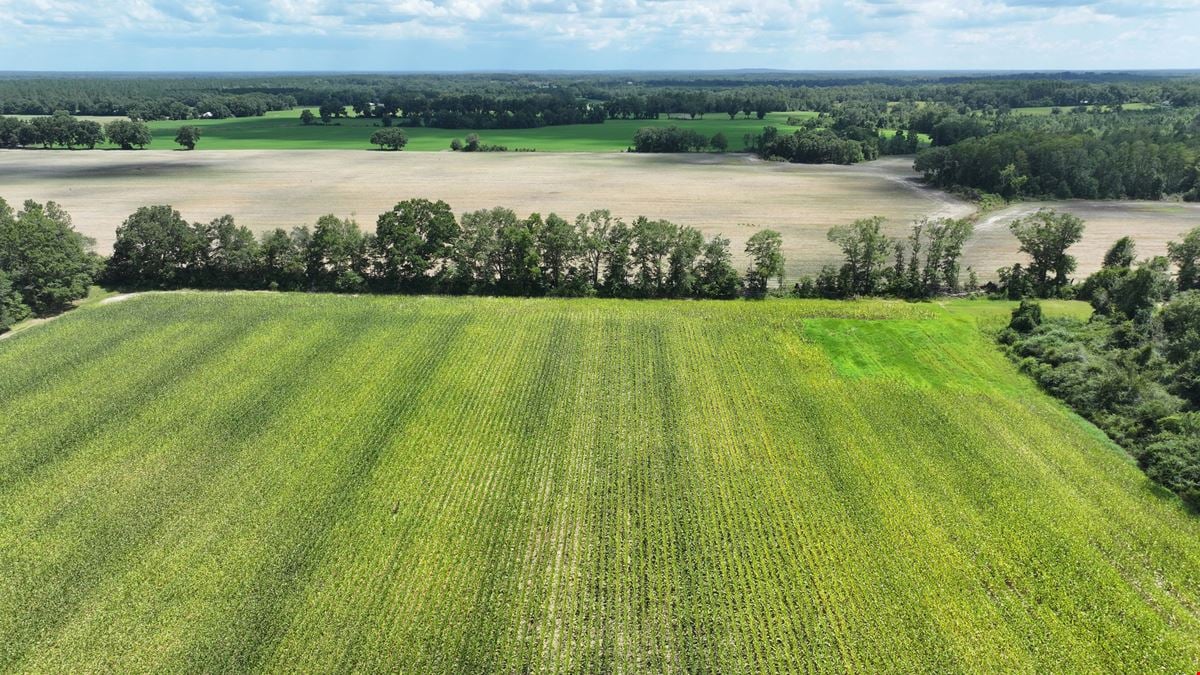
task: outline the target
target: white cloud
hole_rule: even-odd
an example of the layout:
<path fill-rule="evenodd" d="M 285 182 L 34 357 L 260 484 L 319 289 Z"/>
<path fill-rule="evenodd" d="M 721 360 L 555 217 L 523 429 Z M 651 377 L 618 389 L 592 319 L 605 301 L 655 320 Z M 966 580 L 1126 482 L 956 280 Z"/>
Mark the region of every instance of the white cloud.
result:
<path fill-rule="evenodd" d="M 1200 0 L 763 0 L 353 0 L 135 0 L 105 5 L 77 0 L 0 0 L 0 58 L 12 68 L 128 67 L 194 68 L 193 53 L 202 49 L 208 58 L 228 54 L 219 67 L 255 68 L 240 54 L 260 48 L 293 55 L 297 68 L 490 68 L 705 67 L 860 68 L 1194 67 L 1193 39 L 1164 40 L 1164 32 L 1200 24 Z M 416 58 L 420 63 L 376 63 L 378 57 L 396 53 Z M 329 51 L 342 53 L 345 62 L 327 63 Z M 109 47 L 100 60 L 89 47 Z M 145 63 L 151 55 L 162 55 L 155 65 Z"/>

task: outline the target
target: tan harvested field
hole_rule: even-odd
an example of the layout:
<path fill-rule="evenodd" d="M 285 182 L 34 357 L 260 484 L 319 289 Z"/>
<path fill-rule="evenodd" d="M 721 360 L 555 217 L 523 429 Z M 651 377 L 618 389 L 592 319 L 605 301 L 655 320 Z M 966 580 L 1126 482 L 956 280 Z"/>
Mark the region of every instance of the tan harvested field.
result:
<path fill-rule="evenodd" d="M 810 273 L 838 259 L 838 251 L 825 238 L 829 227 L 873 215 L 887 216 L 890 235 L 904 236 L 913 220 L 922 216 L 966 216 L 974 206 L 947 194 L 920 186 L 907 158 L 890 158 L 850 167 L 767 163 L 740 155 L 657 156 L 614 153 L 542 153 L 530 154 L 388 153 L 361 151 L 157 151 L 0 151 L 0 195 L 15 205 L 26 199 L 58 201 L 72 213 L 77 229 L 96 239 L 100 252 L 109 252 L 118 224 L 139 205 L 171 203 L 189 220 L 208 220 L 228 212 L 255 231 L 310 224 L 324 213 L 355 217 L 364 229 L 373 229 L 376 216 L 399 200 L 414 197 L 445 199 L 458 213 L 502 204 L 522 214 L 556 212 L 567 217 L 596 208 L 607 208 L 627 220 L 642 214 L 698 227 L 707 234 L 721 233 L 730 238 L 740 266 L 743 243 L 758 227 L 778 228 L 784 235 L 789 277 Z M 1021 259 L 1007 223 L 1044 206 L 1072 212 L 1087 221 L 1084 241 L 1072 250 L 1080 262 L 1079 275 L 1096 270 L 1105 249 L 1125 233 L 1136 237 L 1141 255 L 1163 254 L 1168 242 L 1200 223 L 1200 205 L 1163 202 L 1025 202 L 987 215 L 978 224 L 964 255 L 964 266 L 972 266 L 983 280 L 993 279 L 997 268 Z"/>
<path fill-rule="evenodd" d="M 994 278 L 996 269 L 1022 259 L 1018 251 L 1018 243 L 1009 230 L 1009 222 L 1044 208 L 1071 213 L 1085 220 L 1084 239 L 1069 251 L 1077 258 L 1079 264 L 1076 276 L 1081 277 L 1096 271 L 1100 266 L 1104 252 L 1120 237 L 1130 235 L 1136 240 L 1139 258 L 1165 254 L 1167 241 L 1180 239 L 1185 232 L 1200 225 L 1200 205 L 1174 202 L 1068 200 L 1055 202 L 1031 202 L 1017 204 L 987 215 L 977 223 L 974 236 L 964 250 L 964 265 L 973 265 L 983 280 Z"/>
<path fill-rule="evenodd" d="M 890 232 L 899 236 L 920 216 L 964 216 L 972 211 L 971 204 L 918 185 L 909 158 L 893 158 L 852 167 L 793 165 L 763 162 L 738 155 L 655 156 L 624 154 L 528 154 L 390 153 L 359 151 L 135 151 L 0 151 L 0 195 L 14 204 L 27 199 L 59 201 L 74 217 L 76 227 L 96 240 L 101 253 L 110 250 L 117 225 L 139 205 L 171 203 L 189 220 L 207 220 L 226 213 L 255 230 L 311 224 L 322 214 L 353 215 L 364 229 L 373 229 L 376 216 L 399 200 L 418 196 L 445 200 L 458 212 L 501 205 L 523 214 L 535 211 L 566 216 L 605 207 L 628 220 L 640 214 L 695 226 L 707 234 L 724 233 L 738 255 L 754 228 L 744 224 L 775 228 L 784 233 L 789 276 L 813 272 L 838 258 L 837 250 L 825 239 L 828 228 L 874 214 L 888 216 Z"/>

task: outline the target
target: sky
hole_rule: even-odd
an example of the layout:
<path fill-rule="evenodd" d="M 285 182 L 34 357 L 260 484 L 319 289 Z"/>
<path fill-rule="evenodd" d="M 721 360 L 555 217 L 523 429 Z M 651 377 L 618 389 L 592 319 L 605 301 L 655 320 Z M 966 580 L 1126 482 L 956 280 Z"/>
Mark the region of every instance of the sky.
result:
<path fill-rule="evenodd" d="M 0 70 L 240 71 L 673 70 L 764 68 L 797 70 L 912 69 L 1135 69 L 1200 68 L 1200 0 L 781 0 L 291 0 L 0 0 Z"/>

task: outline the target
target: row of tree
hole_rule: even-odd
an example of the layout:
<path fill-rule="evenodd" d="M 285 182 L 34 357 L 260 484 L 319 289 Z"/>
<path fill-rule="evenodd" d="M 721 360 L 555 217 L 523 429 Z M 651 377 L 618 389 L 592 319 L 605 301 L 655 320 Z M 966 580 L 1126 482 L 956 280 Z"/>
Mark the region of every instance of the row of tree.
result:
<path fill-rule="evenodd" d="M 106 141 L 126 150 L 141 149 L 153 142 L 152 133 L 146 124 L 138 120 L 114 120 L 102 126 L 93 120 L 79 119 L 63 111 L 59 111 L 52 116 L 32 118 L 28 120 L 10 117 L 0 117 L 0 148 L 39 147 L 47 149 L 58 147 L 67 149 L 82 148 L 93 149 Z M 194 150 L 201 136 L 201 128 L 193 125 L 180 126 L 174 141 L 188 150 Z M 377 143 L 373 136 L 372 143 Z"/>
<path fill-rule="evenodd" d="M 152 137 L 149 127 L 143 122 L 132 120 L 114 120 L 103 125 L 91 120 L 79 119 L 64 111 L 59 111 L 50 116 L 36 117 L 28 120 L 14 117 L 0 117 L 0 148 L 37 147 L 49 148 L 60 147 L 69 149 L 79 147 L 91 149 L 108 141 L 125 149 L 142 148 L 151 143 Z"/>
<path fill-rule="evenodd" d="M 824 163 L 851 164 L 876 158 L 881 154 L 910 154 L 916 152 L 919 140 L 915 133 L 906 135 L 902 130 L 887 138 L 880 136 L 878 131 L 871 130 L 865 138 L 845 138 L 834 130 L 813 127 L 816 120 L 805 121 L 806 126 L 791 133 L 782 133 L 774 126 L 765 127 L 762 134 L 747 134 L 743 139 L 744 148 L 764 159 L 802 163 L 820 164 Z M 642 127 L 634 134 L 632 151 L 646 153 L 726 152 L 730 146 L 728 138 L 720 132 L 708 137 L 692 129 L 672 125 L 665 127 Z"/>
<path fill-rule="evenodd" d="M 319 109 L 320 119 L 327 124 L 332 118 L 346 116 L 351 109 L 359 116 L 382 118 L 389 126 L 392 120 L 398 120 L 410 126 L 442 128 L 496 129 L 529 128 L 569 124 L 602 123 L 606 118 L 603 108 L 564 90 L 542 91 L 530 93 L 491 95 L 485 92 L 453 93 L 417 92 L 394 88 L 373 99 L 361 94 L 346 98 L 334 94 L 321 101 Z"/>
<path fill-rule="evenodd" d="M 508 208 L 480 209 L 457 218 L 446 203 L 417 199 L 401 202 L 377 219 L 374 233 L 363 233 L 355 222 L 330 215 L 320 218 L 314 226 L 268 232 L 259 239 L 227 215 L 207 223 L 189 223 L 167 205 L 137 209 L 118 229 L 113 252 L 103 274 L 108 283 L 137 287 L 258 288 L 347 292 L 435 292 L 537 296 L 542 295 L 653 298 L 764 296 L 772 280 L 782 283 L 784 261 L 779 233 L 762 229 L 749 239 L 745 251 L 753 262 L 742 276 L 733 268 L 728 239 L 718 236 L 706 240 L 696 228 L 640 217 L 630 224 L 602 210 L 580 215 L 572 222 L 555 215 L 520 218 Z"/>
<path fill-rule="evenodd" d="M 983 291 L 1009 299 L 1046 298 L 1075 298 L 1091 301 L 1098 315 L 1111 314 L 1114 307 L 1131 316 L 1168 298 L 1172 290 L 1200 290 L 1200 227 L 1193 229 L 1179 242 L 1168 242 L 1168 255 L 1152 258 L 1134 266 L 1134 243 L 1127 237 L 1117 242 L 1104 258 L 1103 269 L 1079 284 L 1071 279 L 1079 261 L 1068 250 L 1082 239 L 1085 223 L 1072 214 L 1043 209 L 1013 221 L 1008 225 L 1028 260 L 997 270 L 998 281 L 979 286 L 975 272 L 967 267 L 965 283 L 960 261 L 965 243 L 974 231 L 970 219 L 924 219 L 914 224 L 907 238 L 890 238 L 884 231 L 885 220 L 881 217 L 861 219 L 849 225 L 833 227 L 827 237 L 840 248 L 844 259 L 840 266 L 826 266 L 815 278 L 803 277 L 793 286 L 792 294 L 804 297 L 844 298 L 868 296 L 885 296 L 919 299 L 957 293 Z"/>

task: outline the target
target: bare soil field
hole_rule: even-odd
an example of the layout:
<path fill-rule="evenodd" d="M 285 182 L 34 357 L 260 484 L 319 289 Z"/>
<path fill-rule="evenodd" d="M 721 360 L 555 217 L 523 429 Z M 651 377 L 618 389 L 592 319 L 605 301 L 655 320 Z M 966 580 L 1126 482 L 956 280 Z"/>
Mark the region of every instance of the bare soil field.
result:
<path fill-rule="evenodd" d="M 974 235 L 964 249 L 964 265 L 974 266 L 982 280 L 995 278 L 995 270 L 1023 258 L 1018 252 L 1018 243 L 1009 230 L 1009 222 L 1044 208 L 1071 213 L 1085 220 L 1084 239 L 1069 251 L 1078 259 L 1077 279 L 1090 274 L 1100 267 L 1104 252 L 1120 237 L 1128 235 L 1135 239 L 1139 258 L 1165 254 L 1167 241 L 1178 240 L 1189 230 L 1200 225 L 1200 205 L 1174 202 L 1068 200 L 1060 201 L 1020 203 L 987 215 L 977 223 Z"/>
<path fill-rule="evenodd" d="M 122 220 L 140 205 L 170 203 L 188 219 L 205 221 L 227 213 L 255 231 L 311 224 L 324 213 L 355 217 L 363 228 L 372 231 L 376 216 L 399 200 L 416 197 L 446 200 L 458 213 L 502 204 L 522 214 L 555 212 L 567 217 L 603 207 L 628 220 L 640 215 L 663 218 L 729 237 L 738 260 L 746 239 L 759 227 L 775 228 L 784 234 L 789 277 L 813 272 L 838 258 L 838 251 L 825 238 L 829 227 L 873 215 L 887 216 L 891 234 L 903 235 L 913 219 L 923 216 L 965 216 L 974 210 L 971 204 L 918 184 L 909 158 L 892 158 L 851 167 L 795 165 L 763 162 L 740 155 L 659 156 L 624 154 L 528 154 L 392 153 L 357 151 L 145 151 L 0 151 L 0 195 L 15 206 L 26 199 L 59 201 L 73 216 L 76 228 L 97 240 L 97 249 L 107 254 Z"/>

